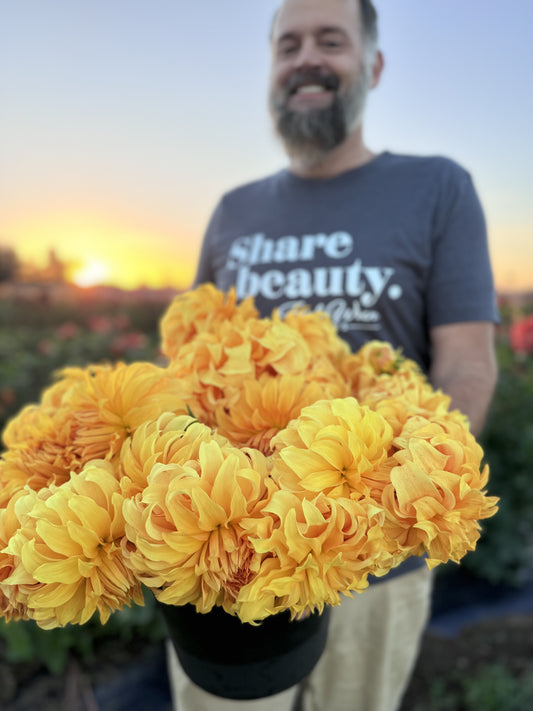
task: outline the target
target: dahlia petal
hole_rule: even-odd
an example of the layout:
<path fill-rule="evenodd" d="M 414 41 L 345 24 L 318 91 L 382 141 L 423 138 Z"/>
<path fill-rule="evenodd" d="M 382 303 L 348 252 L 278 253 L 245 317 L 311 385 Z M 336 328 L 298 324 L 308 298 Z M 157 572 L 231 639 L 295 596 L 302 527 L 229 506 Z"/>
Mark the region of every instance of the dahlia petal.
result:
<path fill-rule="evenodd" d="M 71 544 L 77 544 L 76 551 L 72 550 L 71 555 L 78 555 L 82 554 L 87 557 L 96 557 L 99 546 L 102 544 L 102 538 L 99 537 L 95 531 L 73 521 L 67 521 L 66 528 Z M 62 549 L 54 549 L 63 554 L 68 554 L 67 548 Z M 50 539 L 44 535 L 42 537 L 46 540 L 47 544 L 51 547 Z"/>
<path fill-rule="evenodd" d="M 95 501 L 84 496 L 79 495 L 72 498 L 69 502 L 69 507 L 79 520 L 81 526 L 94 533 L 101 539 L 105 537 L 110 528 L 111 522 L 109 512 L 97 505 Z"/>
<path fill-rule="evenodd" d="M 52 550 L 64 556 L 74 556 L 80 554 L 80 547 L 77 541 L 73 540 L 63 525 L 54 524 L 47 520 L 43 519 L 37 521 L 36 526 L 36 530 L 40 537 L 46 541 L 48 547 Z"/>
<path fill-rule="evenodd" d="M 29 600 L 31 607 L 36 609 L 43 608 L 57 608 L 70 602 L 75 594 L 80 588 L 80 584 L 78 581 L 74 582 L 61 582 L 53 581 L 51 584 L 43 586 L 31 593 Z"/>
<path fill-rule="evenodd" d="M 407 462 L 399 467 L 395 467 L 391 472 L 390 477 L 396 491 L 400 508 L 404 508 L 409 503 L 417 500 L 425 496 L 438 498 L 438 490 L 424 471 L 411 462 Z"/>
<path fill-rule="evenodd" d="M 223 507 L 213 501 L 207 493 L 199 487 L 192 495 L 198 514 L 198 525 L 201 530 L 210 531 L 214 530 L 219 526 L 224 525 L 227 519 L 227 514 Z"/>
<path fill-rule="evenodd" d="M 40 565 L 33 570 L 33 575 L 36 580 L 42 583 L 48 583 L 53 584 L 57 583 L 66 584 L 74 584 L 79 578 L 77 561 L 74 557 L 61 560 L 48 562 Z"/>

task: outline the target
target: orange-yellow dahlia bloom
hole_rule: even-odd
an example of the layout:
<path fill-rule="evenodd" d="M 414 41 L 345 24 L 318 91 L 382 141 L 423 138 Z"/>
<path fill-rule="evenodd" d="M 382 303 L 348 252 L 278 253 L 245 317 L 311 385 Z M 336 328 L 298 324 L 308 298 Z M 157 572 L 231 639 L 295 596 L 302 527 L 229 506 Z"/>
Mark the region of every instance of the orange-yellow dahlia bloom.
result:
<path fill-rule="evenodd" d="M 231 612 L 238 590 L 256 573 L 261 557 L 253 550 L 242 524 L 244 520 L 254 519 L 269 491 L 267 459 L 256 450 L 240 450 L 214 436 L 210 441 L 200 443 L 196 458 L 184 462 L 184 451 L 178 451 L 176 464 L 173 454 L 153 467 L 144 491 L 124 501 L 128 545 L 124 551 L 128 564 L 142 582 L 151 588 L 159 601 L 174 605 L 193 603 L 199 612 L 207 612 L 215 605 L 222 605 Z"/>
<path fill-rule="evenodd" d="M 230 406 L 218 405 L 215 412 L 217 431 L 225 436 L 234 444 L 258 449 L 267 455 L 271 454 L 271 439 L 291 421 L 296 418 L 304 407 L 326 397 L 327 388 L 322 384 L 308 380 L 302 375 L 273 376 L 265 372 L 257 379 L 247 379 L 243 381 L 238 400 Z"/>
<path fill-rule="evenodd" d="M 283 375 L 298 374 L 306 371 L 312 363 L 312 355 L 310 347 L 301 333 L 279 319 L 262 319 L 248 323 L 248 337 L 252 345 L 252 358 L 256 367 L 256 374 L 259 375 L 264 372 L 275 373 Z"/>
<path fill-rule="evenodd" d="M 18 587 L 4 583 L 14 571 L 16 563 L 15 557 L 7 551 L 9 543 L 20 528 L 20 521 L 15 512 L 15 504 L 19 498 L 26 495 L 26 491 L 19 489 L 13 495 L 4 508 L 0 508 L 0 614 L 7 622 L 11 620 L 28 619 L 25 605 L 19 601 Z"/>
<path fill-rule="evenodd" d="M 11 538 L 5 551 L 14 557 L 15 564 L 12 572 L 3 582 L 3 586 L 14 586 L 18 604 L 24 606 L 28 616 L 45 629 L 71 624 L 84 624 L 98 611 L 102 623 L 106 622 L 112 612 L 134 602 L 141 604 L 143 600 L 140 584 L 125 565 L 122 554 L 122 541 L 125 526 L 122 510 L 123 499 L 117 479 L 109 462 L 95 461 L 87 464 L 79 474 L 74 474 L 66 484 L 37 492 L 29 490 L 17 500 L 14 510 L 20 521 L 20 527 Z"/>
<path fill-rule="evenodd" d="M 0 457 L 0 508 L 5 506 L 15 493 L 26 486 L 37 491 L 52 484 L 60 485 L 69 480 L 71 471 L 79 471 L 82 466 L 80 455 L 73 443 L 73 422 L 65 411 L 53 412 L 34 406 L 22 411 L 20 417 L 16 418 L 20 426 L 20 432 L 24 431 L 24 439 L 12 444 Z"/>
<path fill-rule="evenodd" d="M 281 487 L 292 491 L 323 492 L 331 496 L 359 498 L 370 495 L 375 480 L 381 467 L 386 465 L 393 436 L 392 428 L 382 416 L 359 404 L 354 397 L 319 401 L 303 409 L 298 418 L 292 422 L 272 440 L 274 459 L 272 474 Z"/>
<path fill-rule="evenodd" d="M 443 417 L 460 422 L 467 426 L 467 418 L 457 410 L 449 411 L 451 399 L 440 390 L 435 390 L 425 378 L 413 371 L 407 371 L 392 378 L 386 375 L 379 376 L 373 386 L 368 388 L 360 398 L 361 403 L 367 405 L 372 409 L 384 416 L 392 427 L 395 435 L 399 435 L 409 418 L 416 416 L 428 417 L 433 416 Z"/>
<path fill-rule="evenodd" d="M 452 560 L 458 562 L 469 550 L 474 550 L 480 529 L 479 520 L 490 517 L 496 513 L 497 498 L 487 496 L 485 490 L 488 480 L 488 465 L 482 466 L 483 451 L 463 423 L 445 418 L 429 418 L 413 417 L 407 423 L 402 433 L 395 441 L 396 451 L 392 458 L 397 464 L 390 472 L 390 483 L 383 490 L 382 502 L 388 514 L 384 527 L 388 536 L 397 541 L 409 553 L 427 551 L 429 567 Z"/>
<path fill-rule="evenodd" d="M 193 340 L 182 347 L 179 359 L 171 362 L 168 368 L 169 375 L 182 387 L 181 393 L 195 417 L 206 424 L 215 425 L 214 409 L 220 404 L 234 401 L 238 396 L 243 379 L 255 376 L 256 368 L 251 356 L 251 344 L 245 332 L 230 325 L 224 329 L 224 336 L 218 337 L 210 333 L 201 333 Z"/>
<path fill-rule="evenodd" d="M 60 407 L 66 392 L 82 377 L 83 369 L 69 369 L 69 376 L 61 378 L 45 389 L 42 393 L 39 404 L 29 404 L 22 408 L 19 413 L 8 421 L 2 434 L 3 441 L 7 448 L 23 444 L 29 439 L 39 438 L 43 430 L 46 430 L 46 425 L 42 420 L 47 416 L 52 417 Z"/>
<path fill-rule="evenodd" d="M 396 561 L 386 547 L 382 527 L 384 512 L 367 500 L 357 501 L 343 497 L 333 498 L 321 493 L 310 499 L 286 490 L 273 492 L 271 499 L 264 508 L 262 525 L 258 530 L 260 536 L 252 538 L 254 548 L 264 556 L 258 573 L 240 592 L 237 600 L 239 617 L 246 622 L 256 621 L 288 609 L 293 617 L 318 609 L 322 611 L 325 604 L 338 605 L 342 594 L 351 595 L 352 591 L 362 592 L 368 586 L 367 575 L 385 567 L 389 569 Z"/>
<path fill-rule="evenodd" d="M 216 335 L 220 326 L 232 321 L 240 328 L 249 319 L 256 318 L 258 314 L 251 297 L 238 304 L 234 287 L 226 293 L 219 290 L 211 284 L 204 284 L 175 298 L 167 309 L 160 322 L 161 345 L 163 354 L 172 359 L 176 358 L 182 346 L 194 339 L 199 333 L 211 333 Z"/>
<path fill-rule="evenodd" d="M 241 328 L 230 322 L 221 328 L 217 336 L 212 333 L 201 333 L 182 347 L 178 358 L 170 363 L 169 368 L 172 377 L 183 384 L 182 397 L 187 400 L 194 415 L 202 422 L 212 427 L 220 425 L 219 413 L 223 411 L 227 413 L 243 401 L 243 383 L 259 380 L 266 383 L 277 377 L 304 376 L 306 380 L 322 384 L 324 397 L 347 395 L 347 387 L 342 377 L 326 357 L 313 361 L 310 348 L 301 333 L 280 321 L 265 319 L 249 319 Z"/>
<path fill-rule="evenodd" d="M 151 420 L 138 427 L 134 434 L 124 442 L 120 455 L 119 473 L 122 490 L 126 497 L 132 497 L 146 488 L 149 476 L 156 465 L 163 465 L 170 471 L 198 458 L 200 446 L 203 442 L 217 441 L 221 444 L 226 444 L 226 440 L 189 415 L 179 415 L 169 412 L 161 415 L 155 420 Z"/>
<path fill-rule="evenodd" d="M 304 308 L 297 308 L 286 313 L 282 318 L 285 324 L 300 333 L 310 348 L 313 358 L 327 357 L 336 363 L 343 357 L 349 354 L 350 350 L 347 342 L 340 338 L 330 317 L 327 313 L 319 311 L 312 312 Z M 280 315 L 274 310 L 273 319 L 277 319 Z"/>
<path fill-rule="evenodd" d="M 2 433 L 2 441 L 6 448 L 13 447 L 24 442 L 27 438 L 32 436 L 42 428 L 42 417 L 41 408 L 33 403 L 25 406 L 12 418 L 7 423 Z"/>
<path fill-rule="evenodd" d="M 100 458 L 113 459 L 118 453 L 123 443 L 140 425 L 166 411 L 187 413 L 186 403 L 181 399 L 182 390 L 179 384 L 167 370 L 147 362 L 138 362 L 131 364 L 118 363 L 112 366 L 95 366 L 84 369 L 67 369 L 63 371 L 65 378 L 78 378 L 74 387 L 68 391 L 68 397 L 63 398 L 60 409 L 66 408 L 70 414 L 74 429 L 74 441 L 83 461 Z"/>
<path fill-rule="evenodd" d="M 393 381 L 398 374 L 411 374 L 423 376 L 417 363 L 404 357 L 400 349 L 396 349 L 386 342 L 373 340 L 364 344 L 358 351 L 349 353 L 341 359 L 339 368 L 348 381 L 352 395 L 359 399 L 363 397 L 368 389 L 373 387 L 381 375 L 386 375 Z"/>
<path fill-rule="evenodd" d="M 186 405 L 179 395 L 183 393 L 182 385 L 165 370 L 149 363 L 136 363 L 129 365 L 119 363 L 113 366 L 93 366 L 86 368 L 66 368 L 61 373 L 61 380 L 44 393 L 41 403 L 24 408 L 8 425 L 6 441 L 10 444 L 0 460 L 0 506 L 4 505 L 15 490 L 26 485 L 37 491 L 52 484 L 60 485 L 69 480 L 71 472 L 79 472 L 86 463 L 94 459 L 116 459 L 123 443 L 138 426 L 167 410 L 186 413 Z"/>

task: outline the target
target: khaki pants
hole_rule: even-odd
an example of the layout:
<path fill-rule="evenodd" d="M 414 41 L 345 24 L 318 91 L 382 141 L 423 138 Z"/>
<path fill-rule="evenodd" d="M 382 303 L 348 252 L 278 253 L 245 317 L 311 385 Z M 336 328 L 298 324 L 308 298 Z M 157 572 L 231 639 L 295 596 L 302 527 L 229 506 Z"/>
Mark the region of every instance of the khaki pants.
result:
<path fill-rule="evenodd" d="M 425 567 L 373 585 L 365 592 L 343 600 L 340 606 L 332 609 L 328 641 L 325 651 L 311 675 L 299 685 L 274 696 L 250 701 L 237 701 L 214 696 L 204 691 L 190 681 L 181 668 L 171 644 L 168 644 L 168 664 L 174 709 L 181 711 L 397 711 L 415 664 L 421 637 L 429 615 L 432 574 Z"/>

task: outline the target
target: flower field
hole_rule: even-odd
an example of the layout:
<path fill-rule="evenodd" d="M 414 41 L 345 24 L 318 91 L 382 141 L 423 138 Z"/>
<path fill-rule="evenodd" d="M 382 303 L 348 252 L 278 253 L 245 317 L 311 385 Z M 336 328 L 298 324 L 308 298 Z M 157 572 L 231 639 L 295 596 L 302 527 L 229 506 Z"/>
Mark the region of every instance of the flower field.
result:
<path fill-rule="evenodd" d="M 159 322 L 166 309 L 167 303 L 81 303 L 52 307 L 45 303 L 0 302 L 0 428 L 27 403 L 38 402 L 44 389 L 50 386 L 53 374 L 65 366 L 83 368 L 90 364 L 100 364 L 105 373 L 105 364 L 151 362 L 155 368 L 164 361 L 160 347 Z M 505 581 L 517 584 L 531 572 L 533 500 L 530 472 L 533 450 L 533 424 L 529 408 L 533 397 L 533 367 L 530 356 L 517 360 L 509 347 L 504 327 L 499 336 L 500 384 L 482 444 L 491 470 L 490 494 L 501 497 L 501 514 L 483 522 L 484 533 L 474 553 L 467 554 L 462 563 L 480 576 L 495 582 Z M 302 455 L 303 441 L 321 435 L 324 429 L 346 428 L 343 437 L 350 438 L 349 420 L 371 418 L 364 457 L 374 468 L 387 459 L 379 442 L 393 436 L 383 431 L 379 438 L 373 435 L 383 426 L 378 414 L 380 391 L 369 394 L 370 410 L 363 412 L 355 405 L 348 413 L 345 405 L 309 412 L 298 427 L 287 427 L 276 440 L 283 454 L 276 476 L 287 489 L 305 492 L 327 491 L 328 501 L 304 493 L 300 497 L 281 492 L 270 506 L 270 519 L 303 504 L 301 517 L 331 518 L 323 534 L 338 539 L 333 517 L 347 516 L 347 503 L 331 506 L 331 498 L 344 502 L 351 489 L 350 481 L 314 478 L 315 464 L 309 454 Z M 276 382 L 260 391 L 252 385 L 255 375 L 241 401 L 232 382 L 242 380 L 243 352 L 236 343 L 230 345 L 236 359 L 223 373 L 231 399 L 223 409 L 212 408 L 215 389 L 219 394 L 222 380 L 211 380 L 191 394 L 195 412 L 204 412 L 204 422 L 214 416 L 218 430 L 242 447 L 254 447 L 257 468 L 265 466 L 262 452 L 270 452 L 269 420 L 257 421 L 257 413 L 269 414 L 268 403 L 281 401 Z M 260 362 L 265 365 L 265 379 L 273 370 L 282 371 L 285 415 L 290 420 L 290 406 L 313 404 L 327 380 L 333 391 L 340 387 L 325 360 L 318 378 L 307 384 L 297 383 L 291 372 L 294 348 L 284 347 L 281 359 L 267 348 L 269 335 L 262 334 Z M 255 497 L 264 498 L 263 485 L 237 463 L 238 457 L 222 443 L 211 442 L 212 457 L 224 468 L 229 490 L 241 489 L 243 504 Z M 107 633 L 93 619 L 88 626 L 44 632 L 61 652 L 49 656 L 48 663 L 58 665 L 66 660 L 70 647 L 82 654 L 91 650 L 93 640 Z M 216 358 L 216 349 L 206 340 L 188 354 L 186 345 L 178 344 L 169 319 L 162 350 L 172 360 L 180 349 L 177 376 L 193 373 L 199 360 Z M 30 621 L 0 627 L 7 644 L 7 653 L 20 660 L 23 648 L 35 655 L 37 646 L 27 642 L 42 633 Z M 133 628 L 154 634 L 151 609 L 134 608 L 117 613 L 108 633 L 113 634 L 123 623 L 125 635 Z M 209 479 L 209 463 L 205 464 L 205 488 L 191 487 L 191 497 L 215 501 L 209 515 L 217 517 L 221 510 L 237 507 L 237 499 L 227 502 Z M 141 435 L 146 441 L 155 436 L 154 445 L 176 450 L 176 444 L 170 444 L 173 424 L 168 422 L 152 433 L 149 428 Z M 205 436 L 200 424 L 179 425 L 182 438 L 199 441 Z M 155 570 L 140 555 L 137 564 L 145 579 L 165 575 L 160 562 Z M 146 520 L 142 505 L 131 505 L 128 514 L 131 530 L 141 530 L 136 521 Z M 101 472 L 102 496 L 111 501 L 116 493 L 110 479 Z M 260 545 L 247 561 L 255 571 L 262 560 Z M 268 535 L 279 550 L 280 529 L 269 524 Z M 138 550 L 153 549 L 154 539 L 136 540 Z M 143 445 L 132 438 L 130 457 L 135 458 Z M 406 454 L 395 463 L 412 470 L 412 459 Z M 194 321 L 178 324 L 181 333 L 197 329 Z M 163 474 L 153 479 L 154 492 L 166 485 Z M 227 570 L 242 570 L 241 562 L 227 558 Z M 243 525 L 250 525 L 254 513 L 243 508 Z M 168 592 L 184 581 L 165 580 Z M 230 600 L 234 583 L 231 576 L 225 578 Z M 281 327 L 275 338 L 276 348 L 283 341 L 284 331 Z M 207 575 L 205 583 L 208 605 L 212 583 Z M 139 470 L 137 480 L 132 476 L 131 487 L 138 486 L 144 474 Z M 303 457 L 310 471 L 306 474 L 298 471 Z M 322 439 L 319 445 L 326 454 L 331 444 Z M 296 600 L 292 609 L 297 613 L 306 607 Z M 297 542 L 293 541 L 287 548 L 287 561 Z M 76 494 L 83 495 L 83 486 L 90 487 L 89 476 Z M 402 412 L 387 412 L 388 418 L 402 417 Z M 251 609 L 250 620 L 264 614 Z M 306 333 L 309 344 L 318 335 Z M 399 526 L 398 534 L 410 536 Z M 340 573 L 332 568 L 336 582 Z M 178 460 L 167 462 L 178 467 Z M 516 546 L 517 536 L 523 545 Z"/>
<path fill-rule="evenodd" d="M 44 300 L 0 300 L 0 429 L 4 428 L 6 421 L 26 403 L 36 401 L 43 388 L 51 382 L 54 372 L 67 365 L 81 366 L 94 362 L 150 360 L 158 357 L 158 320 L 166 305 L 162 303 L 110 303 L 81 299 L 64 305 L 51 305 Z"/>

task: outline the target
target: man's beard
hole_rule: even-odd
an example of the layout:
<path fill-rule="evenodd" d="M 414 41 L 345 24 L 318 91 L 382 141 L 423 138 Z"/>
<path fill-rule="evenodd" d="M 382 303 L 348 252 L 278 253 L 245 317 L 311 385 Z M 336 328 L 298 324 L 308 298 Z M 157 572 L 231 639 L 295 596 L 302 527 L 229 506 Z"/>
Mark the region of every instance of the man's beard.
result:
<path fill-rule="evenodd" d="M 338 92 L 339 81 L 336 76 L 313 70 L 302 70 L 294 73 L 290 78 L 281 96 L 276 96 L 276 92 L 272 91 L 270 97 L 270 106 L 277 132 L 284 144 L 289 155 L 296 158 L 308 165 L 313 165 L 320 161 L 324 156 L 343 142 L 351 131 L 361 122 L 369 87 L 368 73 L 363 69 L 359 78 L 343 95 Z M 319 84 L 333 91 L 332 103 L 325 108 L 296 111 L 288 108 L 288 100 L 296 87 L 309 83 Z"/>

